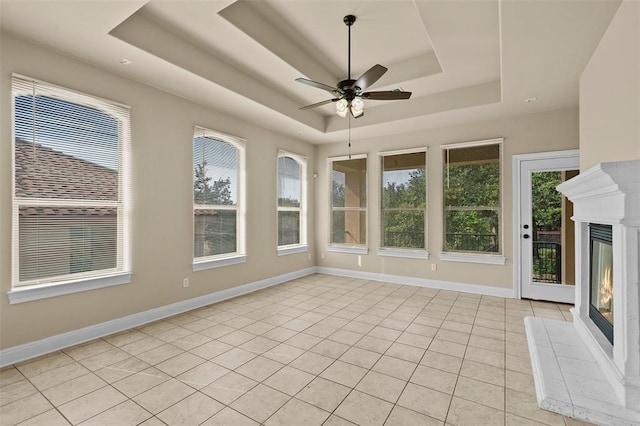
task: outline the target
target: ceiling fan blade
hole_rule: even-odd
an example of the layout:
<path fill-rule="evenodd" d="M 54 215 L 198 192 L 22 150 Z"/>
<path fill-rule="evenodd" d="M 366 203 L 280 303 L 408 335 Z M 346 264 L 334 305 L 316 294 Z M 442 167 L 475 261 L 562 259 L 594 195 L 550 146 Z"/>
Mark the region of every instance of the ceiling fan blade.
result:
<path fill-rule="evenodd" d="M 372 92 L 366 92 L 361 94 L 362 98 L 374 100 L 395 100 L 410 99 L 412 92 L 398 91 L 374 91 Z"/>
<path fill-rule="evenodd" d="M 339 100 L 339 98 L 335 98 L 327 100 L 326 100 L 299 108 L 301 110 L 305 110 L 328 104 Z"/>
<path fill-rule="evenodd" d="M 387 68 L 381 65 L 377 64 L 368 70 L 361 76 L 357 79 L 355 83 L 351 86 L 352 90 L 358 87 L 363 90 L 375 83 L 379 79 L 387 72 Z"/>
<path fill-rule="evenodd" d="M 336 88 L 322 83 L 316 82 L 315 81 L 303 78 L 297 78 L 295 81 L 299 82 L 306 85 L 321 89 L 333 94 L 337 94 L 341 92 Z"/>

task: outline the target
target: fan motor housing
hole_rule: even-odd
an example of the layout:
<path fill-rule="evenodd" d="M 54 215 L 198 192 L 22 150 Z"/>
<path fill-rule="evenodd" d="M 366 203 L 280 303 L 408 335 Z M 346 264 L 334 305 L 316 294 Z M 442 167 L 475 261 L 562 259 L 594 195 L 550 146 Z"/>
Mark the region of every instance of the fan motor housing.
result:
<path fill-rule="evenodd" d="M 352 79 L 347 79 L 339 82 L 337 85 L 338 88 L 341 89 L 344 94 L 347 101 L 353 100 L 361 89 L 359 87 L 351 88 L 356 81 Z"/>

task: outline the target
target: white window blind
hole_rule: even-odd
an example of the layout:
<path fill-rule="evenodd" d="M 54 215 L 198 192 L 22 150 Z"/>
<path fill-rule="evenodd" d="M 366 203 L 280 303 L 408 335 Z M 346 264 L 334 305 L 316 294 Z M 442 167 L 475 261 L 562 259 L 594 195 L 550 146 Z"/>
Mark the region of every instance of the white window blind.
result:
<path fill-rule="evenodd" d="M 282 151 L 278 152 L 278 183 L 277 181 L 278 195 L 277 213 L 278 219 L 278 247 L 306 244 L 306 170 L 307 162 L 306 158 L 293 154 Z"/>
<path fill-rule="evenodd" d="M 193 142 L 193 173 L 194 235 L 194 260 L 200 261 L 244 254 L 244 222 L 243 205 L 244 181 L 243 177 L 244 163 L 244 140 L 199 127 L 195 127 Z"/>
<path fill-rule="evenodd" d="M 128 190 L 127 163 L 130 135 L 130 112 L 128 107 L 15 74 L 12 79 L 14 149 L 13 234 L 13 287 L 66 282 L 129 272 L 126 211 Z"/>

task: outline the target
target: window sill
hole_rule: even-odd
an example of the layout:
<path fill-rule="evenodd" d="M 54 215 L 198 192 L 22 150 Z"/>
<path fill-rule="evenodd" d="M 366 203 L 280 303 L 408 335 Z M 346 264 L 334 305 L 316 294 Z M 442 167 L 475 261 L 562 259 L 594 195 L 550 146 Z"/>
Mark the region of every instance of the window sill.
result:
<path fill-rule="evenodd" d="M 398 248 L 378 248 L 377 256 L 388 257 L 406 258 L 419 259 L 429 259 L 429 253 L 425 250 L 402 249 Z"/>
<path fill-rule="evenodd" d="M 350 246 L 329 245 L 327 248 L 327 252 L 345 253 L 354 254 L 368 254 L 368 248 L 364 246 Z"/>
<path fill-rule="evenodd" d="M 246 255 L 234 255 L 232 256 L 214 259 L 208 259 L 200 261 L 194 262 L 191 269 L 195 272 L 210 269 L 232 265 L 246 262 Z"/>
<path fill-rule="evenodd" d="M 91 278 L 40 285 L 20 287 L 13 289 L 7 293 L 10 305 L 48 298 L 96 289 L 130 283 L 132 275 L 131 273 L 120 273 L 120 274 Z"/>
<path fill-rule="evenodd" d="M 277 248 L 277 256 L 281 256 L 299 253 L 303 253 L 308 251 L 308 245 L 304 244 L 300 245 L 296 245 L 282 246 Z"/>
<path fill-rule="evenodd" d="M 440 252 L 440 260 L 445 261 L 458 262 L 483 264 L 502 265 L 506 265 L 506 258 L 501 255 L 473 254 L 466 253 Z"/>

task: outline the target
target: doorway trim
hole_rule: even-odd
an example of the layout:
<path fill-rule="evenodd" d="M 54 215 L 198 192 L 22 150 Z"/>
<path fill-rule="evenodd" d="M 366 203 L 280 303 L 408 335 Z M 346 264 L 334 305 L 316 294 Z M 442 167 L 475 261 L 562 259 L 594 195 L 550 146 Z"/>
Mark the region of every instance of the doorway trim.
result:
<path fill-rule="evenodd" d="M 516 299 L 521 299 L 522 289 L 522 277 L 521 273 L 522 265 L 522 250 L 520 241 L 521 237 L 521 226 L 520 222 L 521 216 L 521 198 L 520 196 L 522 163 L 526 161 L 539 160 L 547 160 L 565 158 L 579 158 L 579 149 L 566 150 L 534 153 L 522 154 L 516 154 L 512 156 L 512 197 L 513 205 L 512 228 L 513 260 L 513 280 L 514 284 L 513 291 L 513 297 Z"/>

